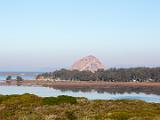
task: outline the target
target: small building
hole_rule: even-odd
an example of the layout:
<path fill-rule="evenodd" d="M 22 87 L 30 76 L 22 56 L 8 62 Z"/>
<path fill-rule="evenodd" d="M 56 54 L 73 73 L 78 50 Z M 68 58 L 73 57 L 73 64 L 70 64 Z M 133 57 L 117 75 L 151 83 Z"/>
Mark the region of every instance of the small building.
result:
<path fill-rule="evenodd" d="M 44 77 L 42 76 L 37 76 L 36 80 L 40 81 L 44 80 Z"/>

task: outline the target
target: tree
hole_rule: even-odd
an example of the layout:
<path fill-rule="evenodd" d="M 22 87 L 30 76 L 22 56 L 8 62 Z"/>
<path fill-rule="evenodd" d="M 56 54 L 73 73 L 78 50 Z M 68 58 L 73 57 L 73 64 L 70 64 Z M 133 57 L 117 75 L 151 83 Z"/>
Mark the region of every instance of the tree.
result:
<path fill-rule="evenodd" d="M 16 79 L 17 82 L 19 82 L 23 81 L 23 78 L 21 76 L 17 76 Z"/>
<path fill-rule="evenodd" d="M 97 80 L 111 82 L 134 82 L 132 81 L 136 80 L 140 82 L 145 82 L 151 80 L 155 82 L 160 82 L 160 67 L 156 68 L 150 68 L 141 67 L 137 68 L 118 68 L 120 69 L 112 68 L 107 70 L 103 70 L 101 69 L 93 73 L 89 71 L 85 71 L 71 70 L 63 69 L 54 71 L 54 72 L 49 73 L 45 73 L 38 75 L 46 78 L 51 78 L 63 80 L 72 80 L 89 81 L 93 81 Z"/>
<path fill-rule="evenodd" d="M 12 78 L 12 76 L 7 76 L 6 80 L 11 80 Z"/>

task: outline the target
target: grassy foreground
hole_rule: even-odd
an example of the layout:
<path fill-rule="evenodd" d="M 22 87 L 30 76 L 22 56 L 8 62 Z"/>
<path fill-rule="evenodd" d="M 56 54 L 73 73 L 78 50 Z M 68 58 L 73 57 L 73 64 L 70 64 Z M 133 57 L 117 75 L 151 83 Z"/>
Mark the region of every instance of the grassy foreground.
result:
<path fill-rule="evenodd" d="M 97 100 L 91 101 L 84 98 L 77 98 L 68 96 L 50 97 L 44 97 L 46 98 L 39 97 L 35 95 L 29 94 L 26 94 L 22 95 L 18 95 L 0 96 L 0 120 L 160 120 L 160 104 L 152 103 L 147 103 L 142 101 L 132 100 L 111 100 L 107 101 L 103 100 Z"/>

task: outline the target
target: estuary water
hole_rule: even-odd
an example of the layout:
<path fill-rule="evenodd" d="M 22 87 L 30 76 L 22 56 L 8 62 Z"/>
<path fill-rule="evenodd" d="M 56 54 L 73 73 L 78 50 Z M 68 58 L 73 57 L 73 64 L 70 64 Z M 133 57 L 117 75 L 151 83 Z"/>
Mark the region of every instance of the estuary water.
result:
<path fill-rule="evenodd" d="M 122 93 L 124 94 L 116 93 L 114 94 L 106 92 L 100 93 L 98 91 L 94 90 L 88 92 L 80 91 L 75 91 L 69 90 L 63 91 L 65 90 L 56 89 L 45 87 L 40 87 L 22 86 L 0 86 L 0 94 L 4 95 L 19 94 L 29 93 L 37 95 L 43 97 L 55 96 L 64 95 L 72 96 L 77 97 L 83 97 L 87 98 L 91 100 L 116 100 L 121 99 L 138 100 L 142 100 L 148 102 L 160 103 L 160 95 L 151 94 L 139 93 Z"/>

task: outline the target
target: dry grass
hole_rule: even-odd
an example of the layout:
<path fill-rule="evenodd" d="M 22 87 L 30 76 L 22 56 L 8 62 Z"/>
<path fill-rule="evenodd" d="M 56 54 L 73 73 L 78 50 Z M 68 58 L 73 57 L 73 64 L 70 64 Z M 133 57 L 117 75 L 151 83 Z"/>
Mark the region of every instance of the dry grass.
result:
<path fill-rule="evenodd" d="M 0 120 L 160 120 L 160 104 L 152 103 L 147 103 L 143 101 L 131 100 L 114 100 L 116 101 L 108 100 L 110 101 L 98 100 L 90 101 L 84 98 L 77 98 L 65 96 L 63 96 L 55 98 L 56 97 L 43 98 L 33 95 L 29 94 L 26 94 L 22 95 L 0 96 Z"/>

